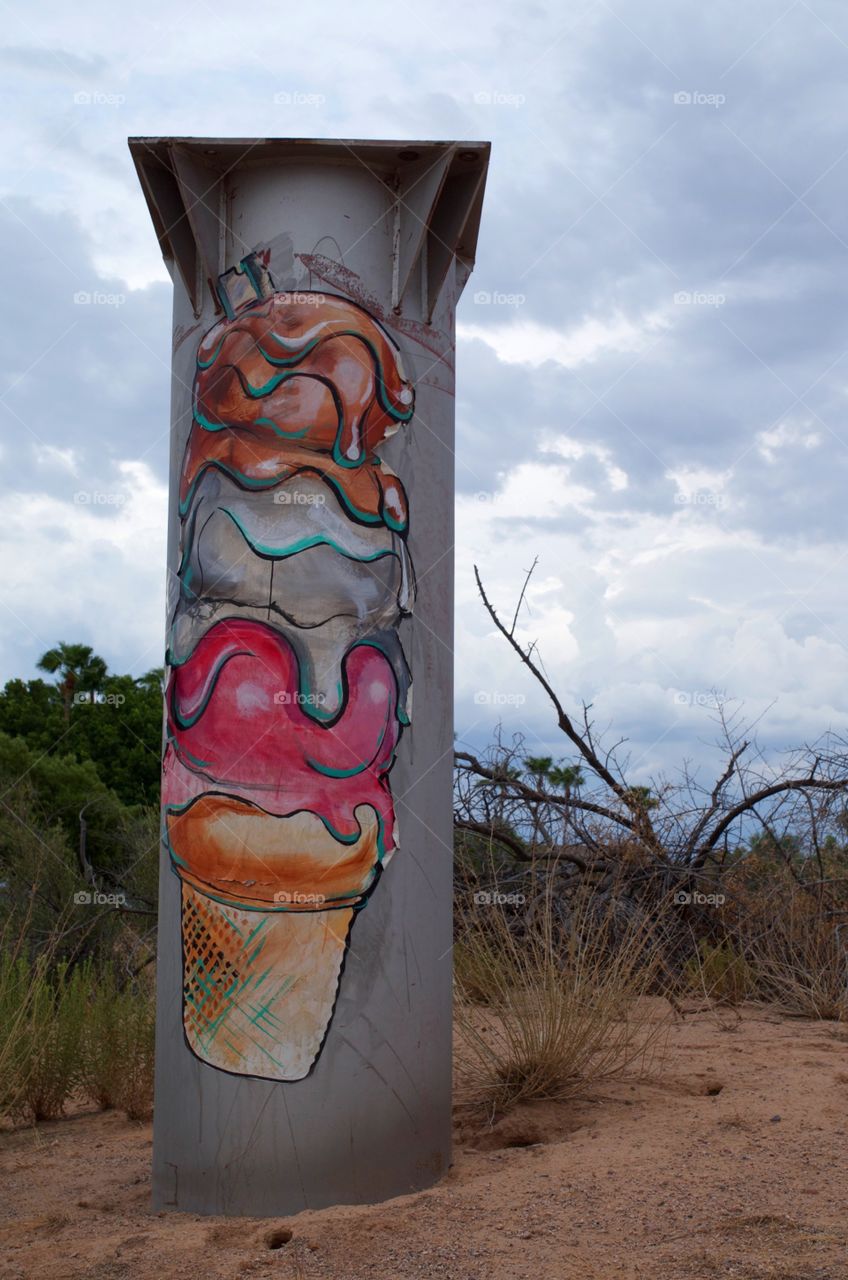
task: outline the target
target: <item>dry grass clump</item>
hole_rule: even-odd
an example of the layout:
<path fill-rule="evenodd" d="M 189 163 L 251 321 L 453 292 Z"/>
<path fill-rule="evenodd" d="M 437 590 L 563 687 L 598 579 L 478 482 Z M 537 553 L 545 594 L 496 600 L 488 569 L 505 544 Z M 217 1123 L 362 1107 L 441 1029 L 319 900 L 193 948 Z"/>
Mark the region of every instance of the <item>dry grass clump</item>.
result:
<path fill-rule="evenodd" d="M 499 1112 L 528 1099 L 566 1099 L 601 1081 L 628 1074 L 643 1075 L 664 1043 L 668 1022 L 644 998 L 653 991 L 663 966 L 662 928 L 656 925 L 648 931 L 643 921 L 623 920 L 612 905 L 588 901 L 571 907 L 564 922 L 550 887 L 530 913 L 497 903 L 497 892 L 467 911 L 456 957 L 457 1074 L 461 1098 Z"/>
<path fill-rule="evenodd" d="M 810 895 L 797 891 L 776 903 L 769 922 L 749 941 L 747 949 L 749 962 L 756 975 L 758 997 L 780 1006 L 785 1013 L 819 1020 L 848 1021 L 848 950 L 844 930 Z"/>

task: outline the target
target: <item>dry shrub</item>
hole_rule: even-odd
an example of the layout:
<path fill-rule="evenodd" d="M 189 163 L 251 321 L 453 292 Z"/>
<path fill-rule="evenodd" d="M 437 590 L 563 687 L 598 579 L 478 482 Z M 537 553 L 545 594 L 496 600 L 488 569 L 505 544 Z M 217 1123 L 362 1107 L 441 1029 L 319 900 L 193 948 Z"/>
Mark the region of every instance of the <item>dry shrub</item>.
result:
<path fill-rule="evenodd" d="M 0 1115 L 15 1115 L 24 1110 L 21 1050 L 21 1034 L 34 1000 L 36 987 L 41 975 L 24 968 L 21 962 L 24 936 L 22 931 L 15 936 L 8 922 L 0 934 Z"/>
<path fill-rule="evenodd" d="M 683 986 L 688 993 L 695 992 L 717 1004 L 736 1007 L 753 993 L 755 986 L 755 975 L 752 967 L 730 939 L 714 942 L 701 938 L 683 969 Z"/>
<path fill-rule="evenodd" d="M 102 1107 L 119 1107 L 131 1119 L 146 1119 L 152 1110 L 154 1027 L 154 1001 L 150 983 L 120 985 L 111 966 L 98 970 L 89 960 L 72 968 L 65 963 L 51 964 L 50 948 L 30 959 L 22 935 L 0 951 L 0 1114 L 16 1120 L 42 1121 L 59 1118 L 71 1096 L 87 1096 Z"/>
<path fill-rule="evenodd" d="M 8 916 L 0 929 L 0 1115 L 22 1118 L 43 1111 L 47 1115 L 61 1109 L 74 1084 L 66 1065 L 66 1082 L 45 1090 L 52 1098 L 39 1096 L 45 1086 L 38 1081 L 57 1074 L 60 1064 L 55 1054 L 51 1060 L 50 1050 L 67 1044 L 67 1036 L 55 1037 L 50 1034 L 55 991 L 47 979 L 62 941 L 63 918 L 43 943 L 40 952 L 31 960 L 29 943 L 34 901 L 32 896 L 22 917 Z"/>
<path fill-rule="evenodd" d="M 751 964 L 757 976 L 757 994 L 763 999 L 777 1004 L 785 1011 L 796 1016 L 835 1021 L 848 1021 L 848 952 L 842 930 L 815 896 L 797 889 L 774 902 L 769 923 L 750 939 L 747 950 Z"/>
<path fill-rule="evenodd" d="M 144 980 L 122 981 L 113 965 L 105 965 L 98 972 L 87 1010 L 81 1057 L 81 1084 L 86 1095 L 103 1109 L 113 1107 L 123 1110 L 131 1120 L 147 1119 L 152 1112 L 155 1014 L 153 992 Z"/>
<path fill-rule="evenodd" d="M 117 1096 L 116 1104 L 130 1120 L 140 1122 L 151 1118 L 153 1107 L 155 1007 L 153 999 L 149 997 L 136 1008 L 128 1025 L 127 1051 L 125 1055 L 126 1071 Z"/>
<path fill-rule="evenodd" d="M 81 1037 L 85 1010 L 87 974 L 85 968 L 70 970 L 64 963 L 49 969 L 44 956 L 31 963 L 24 954 L 4 957 L 0 965 L 0 1022 L 3 1028 L 0 1055 L 3 1069 L 2 1108 L 5 1113 L 18 1118 L 28 1117 L 36 1121 L 56 1119 L 63 1114 L 65 1104 L 78 1085 Z"/>
<path fill-rule="evenodd" d="M 628 1074 L 643 1075 L 664 1043 L 669 1019 L 644 998 L 653 990 L 663 965 L 662 928 L 646 929 L 644 921 L 623 921 L 612 905 L 588 901 L 571 908 L 565 921 L 550 888 L 523 919 L 503 905 L 479 902 L 468 912 L 458 948 L 456 971 L 457 1072 L 461 1100 L 485 1105 L 490 1111 L 500 1111 L 530 1099 L 568 1099 L 594 1083 Z"/>

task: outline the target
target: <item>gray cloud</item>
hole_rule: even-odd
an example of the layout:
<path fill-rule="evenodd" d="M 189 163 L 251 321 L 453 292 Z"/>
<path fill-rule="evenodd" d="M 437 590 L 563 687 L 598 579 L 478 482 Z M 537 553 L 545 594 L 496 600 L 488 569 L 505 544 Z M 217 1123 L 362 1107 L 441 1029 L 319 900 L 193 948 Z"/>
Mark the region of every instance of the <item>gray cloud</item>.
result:
<path fill-rule="evenodd" d="M 120 279 L 101 276 L 92 263 L 89 243 L 71 218 L 45 212 L 17 198 L 0 206 L 0 230 L 6 250 L 4 277 L 6 297 L 15 299 L 13 313 L 8 314 L 0 360 L 0 428 L 9 448 L 2 459 L 2 485 L 11 490 L 37 489 L 61 497 L 86 486 L 105 489 L 116 482 L 116 464 L 127 459 L 142 459 L 162 478 L 167 476 L 170 315 L 169 287 L 158 284 L 134 292 Z M 73 455 L 63 466 L 62 455 Z"/>

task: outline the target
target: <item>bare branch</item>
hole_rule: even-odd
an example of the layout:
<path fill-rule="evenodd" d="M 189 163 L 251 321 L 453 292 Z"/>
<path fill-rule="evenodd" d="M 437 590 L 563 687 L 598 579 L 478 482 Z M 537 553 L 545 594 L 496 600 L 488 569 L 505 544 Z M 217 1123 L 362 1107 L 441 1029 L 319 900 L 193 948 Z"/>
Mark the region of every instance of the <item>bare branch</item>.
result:
<path fill-rule="evenodd" d="M 588 766 L 630 811 L 633 817 L 632 831 L 650 847 L 659 851 L 659 843 L 644 807 L 633 790 L 627 787 L 614 776 L 607 765 L 598 755 L 593 745 L 587 717 L 588 708 L 584 708 L 584 724 L 588 725 L 583 735 L 577 730 L 550 683 L 531 656 L 533 650 L 524 650 L 513 634 L 503 623 L 487 596 L 476 564 L 474 574 L 483 603 L 492 621 L 545 691 L 555 710 L 559 727 L 577 749 Z"/>
<path fill-rule="evenodd" d="M 690 834 L 686 849 L 687 858 L 693 854 L 703 833 L 718 810 L 720 799 L 725 787 L 735 772 L 737 763 L 749 746 L 748 742 L 744 741 L 739 747 L 732 751 L 725 770 L 716 782 L 711 793 L 709 806 L 704 812 Z"/>
<path fill-rule="evenodd" d="M 724 814 L 701 849 L 693 865 L 698 866 L 702 865 L 706 854 L 712 849 L 731 825 L 742 815 L 755 809 L 757 805 L 774 796 L 795 791 L 802 791 L 811 788 L 821 791 L 833 791 L 846 790 L 848 783 L 844 778 L 829 779 L 816 777 L 814 771 L 807 778 L 782 780 L 748 795 Z"/>
<path fill-rule="evenodd" d="M 505 776 L 494 769 L 484 764 L 471 754 L 463 751 L 456 751 L 455 760 L 466 764 L 479 776 L 495 783 L 513 788 L 523 799 L 551 804 L 566 809 L 575 809 L 593 814 L 611 821 L 633 832 L 633 821 L 623 814 L 596 803 L 572 795 L 567 797 L 540 790 L 525 783 L 522 779 Z"/>
<path fill-rule="evenodd" d="M 538 563 L 538 556 L 534 558 L 533 564 L 527 572 L 524 583 L 520 592 L 509 634 L 510 636 L 514 635 L 522 602 L 523 602 L 531 577 Z"/>

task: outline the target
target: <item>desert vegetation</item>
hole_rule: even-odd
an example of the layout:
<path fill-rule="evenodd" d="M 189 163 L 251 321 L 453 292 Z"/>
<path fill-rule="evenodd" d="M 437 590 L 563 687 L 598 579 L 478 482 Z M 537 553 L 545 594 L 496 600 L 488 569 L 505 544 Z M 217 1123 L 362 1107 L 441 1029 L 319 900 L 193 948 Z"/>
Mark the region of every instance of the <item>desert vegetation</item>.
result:
<path fill-rule="evenodd" d="M 498 1108 L 529 1097 L 565 1097 L 613 1074 L 643 1072 L 660 1042 L 656 1018 L 640 1019 L 646 995 L 663 996 L 670 1018 L 681 1017 L 686 999 L 731 1009 L 747 1001 L 769 1004 L 790 1016 L 842 1021 L 848 1018 L 848 829 L 846 744 L 830 735 L 777 761 L 767 759 L 739 711 L 715 695 L 714 724 L 725 758 L 717 777 L 706 786 L 685 766 L 676 778 L 636 784 L 629 779 L 625 743 L 608 744 L 597 734 L 589 705 L 572 716 L 549 681 L 534 645 L 520 643 L 518 625 L 526 581 L 509 625 L 503 622 L 478 576 L 479 594 L 495 628 L 536 680 L 564 740 L 564 758 L 534 755 L 507 724 L 483 755 L 460 747 L 456 753 L 457 940 L 456 951 L 460 1069 L 480 1100 Z"/>
<path fill-rule="evenodd" d="M 162 688 L 157 671 L 141 679 L 110 675 L 104 662 L 86 646 L 61 644 L 43 656 L 40 665 L 53 680 L 9 681 L 0 698 L 0 1113 L 17 1123 L 56 1119 L 72 1101 L 117 1108 L 133 1118 L 148 1116 L 152 1102 L 154 975 L 158 818 L 156 808 Z"/>

